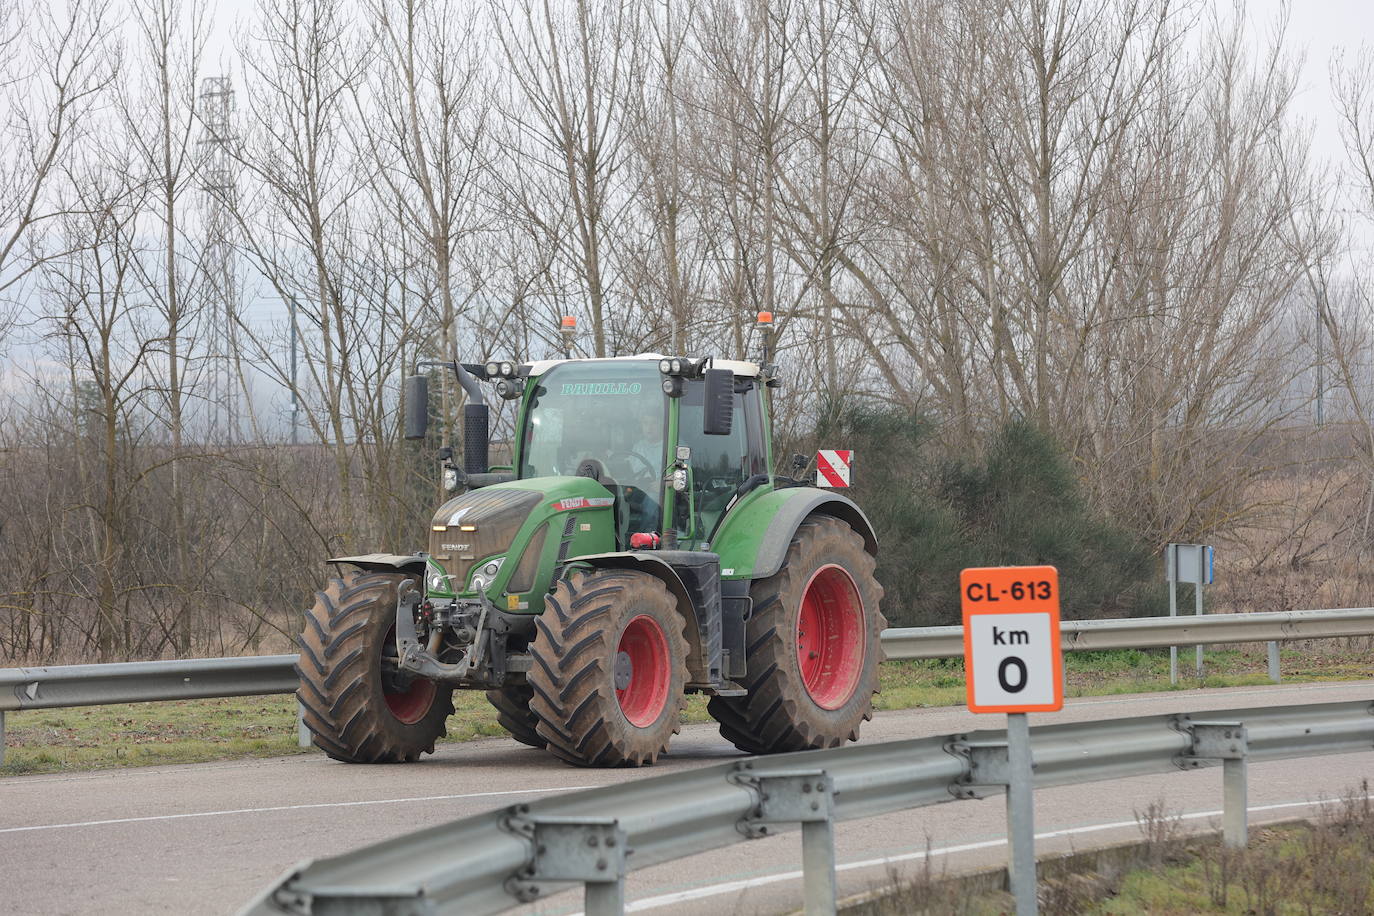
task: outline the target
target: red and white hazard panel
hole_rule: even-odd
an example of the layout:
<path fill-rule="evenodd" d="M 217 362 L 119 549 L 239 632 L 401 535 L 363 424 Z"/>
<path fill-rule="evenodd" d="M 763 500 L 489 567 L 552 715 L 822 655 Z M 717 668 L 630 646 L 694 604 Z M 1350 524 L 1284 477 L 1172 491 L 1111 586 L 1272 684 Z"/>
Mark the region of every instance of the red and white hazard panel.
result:
<path fill-rule="evenodd" d="M 853 457 L 853 450 L 819 450 L 816 455 L 817 475 L 816 486 L 821 487 L 849 487 L 851 483 L 850 471 Z"/>

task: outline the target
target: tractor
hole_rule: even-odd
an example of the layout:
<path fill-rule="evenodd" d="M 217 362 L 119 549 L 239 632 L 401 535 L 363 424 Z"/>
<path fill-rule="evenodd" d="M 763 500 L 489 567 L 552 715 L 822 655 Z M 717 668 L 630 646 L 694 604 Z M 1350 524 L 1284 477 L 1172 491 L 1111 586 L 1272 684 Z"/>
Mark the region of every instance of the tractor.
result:
<path fill-rule="evenodd" d="M 877 538 L 864 512 L 847 497 L 774 473 L 767 390 L 780 384 L 765 350 L 764 362 L 661 356 L 421 364 L 450 370 L 465 390 L 461 466 L 450 448 L 440 452 L 448 498 L 432 515 L 427 550 L 409 555 L 377 554 L 331 558 L 336 571 L 307 613 L 299 645 L 299 699 L 315 745 L 335 760 L 360 763 L 415 761 L 445 734 L 454 688 L 484 689 L 501 725 L 517 740 L 581 767 L 653 765 L 679 731 L 687 693 L 703 693 L 724 738 L 750 755 L 832 747 L 857 738 L 878 687 L 883 590 L 874 577 Z M 489 410 L 482 382 L 493 383 L 495 396 L 518 402 L 510 466 L 489 467 Z M 424 438 L 429 412 L 427 375 L 405 379 L 406 436 Z"/>

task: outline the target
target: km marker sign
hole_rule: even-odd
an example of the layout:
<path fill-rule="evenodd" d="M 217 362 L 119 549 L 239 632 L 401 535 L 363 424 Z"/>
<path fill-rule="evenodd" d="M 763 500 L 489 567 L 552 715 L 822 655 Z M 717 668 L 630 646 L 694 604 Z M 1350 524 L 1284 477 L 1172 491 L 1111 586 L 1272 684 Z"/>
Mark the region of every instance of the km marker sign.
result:
<path fill-rule="evenodd" d="M 963 610 L 968 706 L 973 712 L 1044 712 L 1062 709 L 1062 658 L 1059 639 L 1059 592 L 1057 570 L 1051 566 L 965 569 L 961 575 L 961 597 Z"/>
<path fill-rule="evenodd" d="M 1034 847 L 1033 758 L 1027 713 L 1057 711 L 1063 706 L 1062 656 L 1060 646 L 1059 589 L 1057 570 L 1050 566 L 964 569 L 960 581 L 963 614 L 968 708 L 975 713 L 1007 712 L 1006 750 L 1009 875 L 1017 916 L 1036 916 L 1038 905 Z"/>

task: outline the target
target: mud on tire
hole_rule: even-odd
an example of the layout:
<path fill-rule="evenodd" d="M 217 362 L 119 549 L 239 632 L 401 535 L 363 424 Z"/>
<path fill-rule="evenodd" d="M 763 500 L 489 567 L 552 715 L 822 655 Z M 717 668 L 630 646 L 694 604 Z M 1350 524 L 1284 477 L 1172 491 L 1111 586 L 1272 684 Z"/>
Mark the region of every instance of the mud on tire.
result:
<path fill-rule="evenodd" d="M 530 707 L 534 691 L 526 684 L 514 684 L 486 691 L 486 698 L 498 713 L 497 721 L 516 741 L 537 748 L 545 748 L 546 742 L 537 732 L 538 718 Z"/>
<path fill-rule="evenodd" d="M 878 667 L 883 659 L 880 635 L 887 624 L 878 606 L 884 591 L 873 576 L 876 562 L 855 530 L 837 519 L 813 514 L 797 528 L 782 567 L 775 575 L 755 582 L 750 590 L 754 608 L 745 629 L 748 672 L 743 682 L 749 692 L 745 697 L 712 697 L 707 711 L 719 722 L 721 735 L 747 753 L 773 753 L 839 746 L 848 740 L 857 740 L 861 724 L 872 717 L 872 698 L 878 688 Z"/>
<path fill-rule="evenodd" d="M 296 667 L 301 683 L 296 695 L 304 710 L 304 722 L 313 734 L 313 743 L 333 759 L 357 763 L 384 763 L 414 761 L 423 753 L 433 753 L 436 739 L 446 734 L 445 721 L 453 711 L 452 689 L 423 678 L 403 679 L 383 669 L 383 655 L 395 657 L 394 630 L 397 588 L 410 577 L 399 574 L 349 572 L 330 580 L 305 616 L 304 632 L 296 639 L 301 651 Z"/>
<path fill-rule="evenodd" d="M 531 708 L 538 720 L 536 730 L 550 752 L 569 763 L 581 766 L 640 766 L 654 763 L 680 728 L 681 711 L 685 705 L 686 655 L 685 622 L 664 584 L 652 575 L 625 570 L 599 570 L 590 572 L 577 571 L 558 583 L 536 623 L 536 636 L 529 649 L 534 663 L 526 677 L 533 694 Z"/>

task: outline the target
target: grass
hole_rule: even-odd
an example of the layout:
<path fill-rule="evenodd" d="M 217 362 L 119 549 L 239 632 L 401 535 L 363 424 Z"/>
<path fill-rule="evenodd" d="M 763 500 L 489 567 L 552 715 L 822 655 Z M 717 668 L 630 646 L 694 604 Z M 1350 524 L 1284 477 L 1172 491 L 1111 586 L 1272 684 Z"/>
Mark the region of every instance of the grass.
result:
<path fill-rule="evenodd" d="M 296 746 L 295 701 L 289 695 L 70 708 L 7 713 L 4 758 L 0 776 L 312 753 Z M 1266 684 L 1264 646 L 1209 650 L 1204 679 L 1192 677 L 1192 651 L 1180 650 L 1180 685 L 1168 684 L 1168 650 L 1066 653 L 1070 697 Z M 891 662 L 881 666 L 881 690 L 874 703 L 881 710 L 960 705 L 965 701 L 962 659 Z M 1374 678 L 1374 657 L 1349 645 L 1331 640 L 1319 647 L 1284 649 L 1281 662 L 1285 682 Z M 450 743 L 504 734 L 480 691 L 459 691 L 454 696 L 456 711 L 448 723 Z M 683 719 L 688 722 L 710 722 L 704 696 L 691 696 Z"/>
<path fill-rule="evenodd" d="M 1311 822 L 1256 830 L 1247 849 L 1231 851 L 1214 842 L 1189 843 L 1173 861 L 1132 871 L 1095 900 L 1084 898 L 1068 910 L 1088 916 L 1184 916 L 1197 913 L 1250 914 L 1257 916 L 1307 916 L 1330 913 L 1368 914 L 1374 911 L 1374 815 L 1366 785 L 1348 793 Z"/>
<path fill-rule="evenodd" d="M 1142 841 L 1087 853 L 1045 857 L 1040 863 L 1038 895 L 1042 911 L 1067 916 L 1191 916 L 1195 914 L 1232 914 L 1236 916 L 1303 916 L 1374 913 L 1374 810 L 1367 781 L 1328 802 L 1315 818 L 1252 829 L 1245 849 L 1225 848 L 1217 835 L 1185 837 L 1179 819 L 1160 800 L 1137 814 Z M 1003 885 L 1004 874 L 1000 869 L 953 876 L 935 872 L 929 858 L 913 877 L 893 877 L 891 889 L 853 902 L 841 910 L 848 916 L 999 916 L 1012 912 L 1015 905 Z"/>

